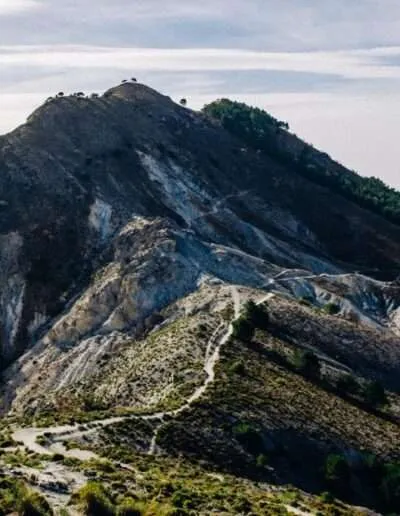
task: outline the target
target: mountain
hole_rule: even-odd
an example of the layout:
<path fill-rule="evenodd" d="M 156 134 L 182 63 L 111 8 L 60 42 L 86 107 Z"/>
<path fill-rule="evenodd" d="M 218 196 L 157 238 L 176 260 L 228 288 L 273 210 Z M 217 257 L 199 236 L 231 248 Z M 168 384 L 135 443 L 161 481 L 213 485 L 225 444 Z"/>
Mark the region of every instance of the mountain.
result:
<path fill-rule="evenodd" d="M 241 103 L 231 101 L 227 99 L 222 99 L 205 106 L 202 111 L 220 121 L 222 126 L 257 151 L 272 157 L 284 166 L 289 167 L 298 174 L 320 185 L 325 186 L 343 196 L 397 224 L 400 222 L 400 192 L 384 184 L 382 180 L 375 177 L 363 177 L 335 162 L 325 153 L 319 151 L 294 135 L 288 133 L 289 125 L 285 122 L 279 121 L 264 111 L 257 108 L 253 108 Z"/>
<path fill-rule="evenodd" d="M 0 345 L 2 375 L 1 398 L 3 457 L 0 464 L 11 477 L 24 477 L 33 490 L 0 480 L 0 497 L 5 513 L 16 508 L 3 493 L 22 489 L 33 505 L 38 506 L 38 491 L 45 495 L 41 513 L 65 506 L 74 490 L 82 488 L 72 499 L 74 511 L 93 500 L 102 501 L 112 513 L 127 489 L 143 514 L 268 514 L 279 513 L 368 514 L 359 504 L 380 511 L 400 511 L 399 434 L 400 285 L 396 281 L 400 267 L 400 227 L 392 211 L 382 209 L 389 196 L 396 206 L 397 192 L 382 190 L 371 205 L 368 187 L 352 195 L 344 187 L 362 179 L 295 137 L 286 126 L 263 113 L 265 145 L 258 126 L 222 116 L 218 104 L 196 113 L 139 83 L 124 83 L 97 97 L 61 96 L 50 99 L 30 116 L 26 124 L 0 139 Z M 229 494 L 225 503 L 209 492 L 210 478 Z M 84 487 L 85 473 L 103 483 Z M 186 487 L 174 472 L 180 463 Z M 57 488 L 48 479 L 55 475 L 62 487 Z M 141 480 L 137 474 L 138 464 L 146 473 Z"/>

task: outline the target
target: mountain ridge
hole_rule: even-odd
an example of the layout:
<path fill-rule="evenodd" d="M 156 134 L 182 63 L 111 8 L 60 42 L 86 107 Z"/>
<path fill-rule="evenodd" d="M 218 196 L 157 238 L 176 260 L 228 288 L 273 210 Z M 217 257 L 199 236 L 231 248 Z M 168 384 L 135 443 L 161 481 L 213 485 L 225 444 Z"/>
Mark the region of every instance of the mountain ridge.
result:
<path fill-rule="evenodd" d="M 395 280 L 400 263 L 400 227 L 324 186 L 316 184 L 268 152 L 258 152 L 204 113 L 195 113 L 144 85 L 128 83 L 110 89 L 101 97 L 64 96 L 50 100 L 13 133 L 0 138 L 0 201 L 0 266 L 0 353 L 2 373 L 0 410 L 16 453 L 23 454 L 23 444 L 35 455 L 41 447 L 51 468 L 53 451 L 65 456 L 59 469 L 64 481 L 71 478 L 71 467 L 84 468 L 78 456 L 110 458 L 112 468 L 133 472 L 145 453 L 165 464 L 181 456 L 201 469 L 205 463 L 217 475 L 243 476 L 246 482 L 290 483 L 314 495 L 330 489 L 345 502 L 374 508 L 397 508 L 397 495 L 390 490 L 390 501 L 382 492 L 386 468 L 395 468 L 400 458 L 393 443 L 398 437 L 399 392 L 398 365 L 400 326 L 400 287 Z M 339 457 L 348 482 L 321 475 L 330 456 Z M 70 493 L 83 482 L 78 474 L 66 491 Z M 372 495 L 365 488 L 379 472 Z M 248 514 L 251 510 L 230 509 L 226 514 Z M 376 468 L 368 467 L 369 453 L 376 457 Z M 358 420 L 372 429 L 365 436 Z M 210 514 L 205 501 L 199 514 Z M 285 138 L 286 129 L 280 126 L 280 138 Z M 256 514 L 264 514 L 258 504 Z"/>

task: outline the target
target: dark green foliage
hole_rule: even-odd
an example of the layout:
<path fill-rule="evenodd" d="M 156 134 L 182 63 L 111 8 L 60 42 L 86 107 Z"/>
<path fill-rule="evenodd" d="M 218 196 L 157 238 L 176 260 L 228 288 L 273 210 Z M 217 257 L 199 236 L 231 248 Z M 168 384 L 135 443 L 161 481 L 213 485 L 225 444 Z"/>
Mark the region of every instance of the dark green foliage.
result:
<path fill-rule="evenodd" d="M 323 308 L 326 313 L 330 315 L 335 315 L 339 313 L 340 311 L 340 306 L 334 303 L 330 302 L 331 303 L 327 303 Z"/>
<path fill-rule="evenodd" d="M 245 305 L 243 312 L 240 318 L 233 322 L 233 337 L 246 342 L 251 341 L 254 335 L 256 328 L 263 329 L 267 329 L 269 320 L 268 314 L 264 308 L 258 305 L 250 299 Z"/>
<path fill-rule="evenodd" d="M 366 402 L 370 405 L 374 407 L 380 407 L 384 405 L 388 402 L 384 388 L 379 381 L 371 381 L 366 384 L 363 390 L 363 396 Z"/>
<path fill-rule="evenodd" d="M 100 483 L 94 482 L 90 482 L 81 489 L 78 494 L 78 498 L 84 514 L 88 516 L 114 516 L 115 512 L 111 501 L 104 488 Z"/>
<path fill-rule="evenodd" d="M 276 119 L 261 109 L 250 107 L 243 103 L 233 102 L 228 99 L 222 99 L 205 106 L 202 110 L 208 115 L 221 121 L 223 126 L 235 135 L 243 138 L 247 143 L 251 143 L 259 148 L 264 147 L 268 145 L 268 140 L 266 137 L 271 131 L 275 131 L 281 129 L 289 129 L 288 124 Z"/>
<path fill-rule="evenodd" d="M 338 378 L 336 385 L 337 388 L 341 393 L 346 394 L 355 395 L 359 393 L 360 386 L 359 385 L 356 379 L 352 376 L 348 374 L 346 374 Z"/>
<path fill-rule="evenodd" d="M 246 371 L 245 370 L 245 366 L 243 361 L 241 360 L 234 362 L 230 368 L 230 372 L 234 374 L 240 375 L 244 375 Z"/>
<path fill-rule="evenodd" d="M 12 446 L 16 444 L 15 443 L 12 439 L 10 435 L 6 434 L 7 435 L 0 434 L 0 448 L 7 448 Z"/>
<path fill-rule="evenodd" d="M 330 482 L 343 484 L 348 481 L 350 471 L 346 459 L 342 455 L 336 454 L 332 454 L 327 457 L 325 467 L 325 476 L 326 480 Z"/>
<path fill-rule="evenodd" d="M 32 492 L 27 492 L 18 503 L 18 512 L 20 516 L 43 516 L 48 515 L 53 513 L 48 503 L 44 497 L 38 493 Z"/>
<path fill-rule="evenodd" d="M 391 462 L 385 463 L 380 460 L 373 454 L 366 454 L 363 461 L 364 473 L 367 474 L 372 485 L 377 488 L 378 494 L 381 501 L 381 505 L 388 511 L 396 511 L 396 515 L 400 507 L 400 462 Z"/>
<path fill-rule="evenodd" d="M 117 512 L 117 516 L 141 516 L 143 513 L 140 507 L 137 502 L 131 498 L 127 498 L 122 501 L 122 502 L 118 507 Z"/>
<path fill-rule="evenodd" d="M 244 341 L 250 341 L 254 335 L 255 329 L 253 325 L 242 316 L 240 318 L 233 322 L 233 331 L 232 336 L 237 339 Z"/>
<path fill-rule="evenodd" d="M 203 111 L 210 116 L 219 120 L 226 129 L 250 147 L 258 151 L 265 152 L 268 156 L 273 158 L 283 165 L 288 166 L 302 176 L 339 194 L 363 207 L 381 215 L 392 222 L 400 223 L 400 192 L 385 185 L 383 181 L 375 177 L 365 178 L 334 163 L 325 155 L 315 150 L 312 146 L 305 144 L 299 156 L 285 149 L 281 143 L 282 129 L 288 129 L 287 123 L 279 121 L 264 111 L 257 108 L 250 107 L 245 104 L 223 99 L 214 102 L 204 107 Z"/>
<path fill-rule="evenodd" d="M 82 409 L 87 412 L 98 411 L 104 410 L 108 408 L 103 402 L 91 394 L 85 394 L 85 395 L 82 400 Z"/>
<path fill-rule="evenodd" d="M 256 304 L 253 300 L 249 300 L 245 305 L 244 310 L 244 316 L 246 320 L 250 322 L 253 327 L 261 329 L 267 329 L 269 320 L 268 313 L 264 310 L 262 306 Z"/>
<path fill-rule="evenodd" d="M 249 423 L 242 422 L 236 425 L 233 429 L 233 435 L 238 442 L 242 445 L 244 449 L 250 453 L 255 456 L 260 456 L 264 451 L 264 443 L 261 435 L 259 431 Z"/>
<path fill-rule="evenodd" d="M 400 509 L 400 463 L 391 463 L 384 466 L 384 468 L 381 482 L 380 487 L 386 506 L 391 509 Z"/>
<path fill-rule="evenodd" d="M 9 478 L 0 478 L 0 515 L 4 515 L 16 512 L 21 516 L 48 516 L 53 514 L 53 513 L 48 503 L 44 497 L 38 493 L 31 491 L 22 481 Z"/>
<path fill-rule="evenodd" d="M 335 500 L 334 496 L 328 491 L 324 491 L 320 496 L 320 498 L 323 503 L 327 503 L 330 504 L 334 502 Z"/>
<path fill-rule="evenodd" d="M 236 500 L 236 501 L 234 505 L 234 508 L 237 514 L 251 514 L 252 508 L 251 502 L 246 498 L 245 497 L 241 497 Z"/>
<path fill-rule="evenodd" d="M 257 456 L 256 463 L 257 467 L 261 468 L 265 468 L 268 464 L 268 457 L 264 454 L 260 454 Z"/>
<path fill-rule="evenodd" d="M 57 453 L 53 455 L 52 460 L 55 462 L 62 462 L 64 459 L 65 458 L 64 455 L 60 454 L 61 453 Z"/>
<path fill-rule="evenodd" d="M 174 492 L 171 498 L 172 505 L 175 507 L 186 510 L 191 510 L 196 509 L 200 502 L 199 496 L 195 493 L 184 487 L 181 487 Z"/>
<path fill-rule="evenodd" d="M 299 372 L 307 378 L 320 379 L 321 369 L 320 363 L 318 358 L 312 351 L 306 350 L 301 350 L 297 349 L 294 353 L 293 358 L 293 364 L 297 371 Z"/>

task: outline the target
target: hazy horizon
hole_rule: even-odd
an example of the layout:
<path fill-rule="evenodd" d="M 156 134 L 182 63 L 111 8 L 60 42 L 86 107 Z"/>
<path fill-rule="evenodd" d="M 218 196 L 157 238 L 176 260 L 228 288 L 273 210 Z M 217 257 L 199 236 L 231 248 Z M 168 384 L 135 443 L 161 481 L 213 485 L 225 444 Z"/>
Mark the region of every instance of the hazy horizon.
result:
<path fill-rule="evenodd" d="M 6 133 L 25 121 L 26 117 L 48 97 L 60 91 L 100 92 L 132 76 L 176 99 L 187 97 L 190 107 L 198 109 L 205 103 L 220 97 L 226 97 L 263 108 L 278 118 L 288 121 L 294 133 L 360 174 L 378 177 L 400 189 L 400 150 L 396 140 L 400 125 L 400 37 L 398 30 L 400 3 L 394 0 L 385 0 L 385 8 L 376 0 L 340 0 L 333 6 L 313 0 L 292 0 L 277 5 L 271 0 L 252 0 L 245 4 L 236 0 L 203 0 L 200 5 L 192 0 L 186 2 L 150 0 L 133 2 L 117 0 L 112 5 L 105 0 L 78 5 L 71 0 L 66 0 L 61 6 L 52 0 L 0 0 L 0 67 L 2 74 L 0 89 L 0 133 Z"/>

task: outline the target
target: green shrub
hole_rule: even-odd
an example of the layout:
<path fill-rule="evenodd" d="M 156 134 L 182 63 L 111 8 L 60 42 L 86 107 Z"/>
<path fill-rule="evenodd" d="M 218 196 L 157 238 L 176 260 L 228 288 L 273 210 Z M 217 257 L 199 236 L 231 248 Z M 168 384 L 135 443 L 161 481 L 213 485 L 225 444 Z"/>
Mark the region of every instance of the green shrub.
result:
<path fill-rule="evenodd" d="M 264 454 L 260 454 L 257 456 L 256 463 L 257 467 L 261 468 L 265 468 L 268 464 L 268 457 Z"/>
<path fill-rule="evenodd" d="M 232 336 L 236 339 L 246 342 L 250 341 L 254 337 L 255 329 L 249 321 L 247 321 L 243 316 L 233 322 L 233 329 Z"/>
<path fill-rule="evenodd" d="M 369 381 L 364 387 L 363 392 L 363 396 L 366 402 L 370 405 L 374 407 L 380 407 L 387 404 L 388 401 L 386 395 L 384 388 L 380 382 L 376 381 Z"/>
<path fill-rule="evenodd" d="M 90 482 L 83 487 L 82 487 L 78 493 L 78 501 L 83 510 L 83 514 L 90 516 L 114 516 L 115 513 L 113 505 L 103 486 L 99 483 L 95 482 Z"/>
<path fill-rule="evenodd" d="M 293 356 L 293 364 L 296 369 L 303 375 L 309 378 L 319 379 L 321 374 L 321 369 L 320 362 L 318 358 L 312 351 L 306 350 L 302 350 L 296 349 Z"/>
<path fill-rule="evenodd" d="M 125 498 L 122 502 L 118 507 L 117 512 L 117 516 L 141 516 L 144 514 L 143 507 L 143 503 L 136 501 L 131 498 Z"/>
<path fill-rule="evenodd" d="M 349 468 L 346 460 L 344 456 L 337 454 L 331 454 L 326 458 L 325 469 L 325 479 L 331 482 L 340 483 L 344 482 L 348 480 L 349 472 Z"/>
<path fill-rule="evenodd" d="M 384 466 L 382 480 L 380 485 L 380 489 L 383 495 L 385 503 L 388 508 L 400 508 L 400 463 L 390 463 Z"/>
<path fill-rule="evenodd" d="M 340 377 L 339 377 L 337 381 L 336 386 L 338 390 L 339 391 L 345 394 L 349 394 L 354 395 L 358 394 L 359 392 L 360 387 L 357 381 L 352 375 L 347 374 Z"/>
<path fill-rule="evenodd" d="M 19 516 L 44 516 L 49 515 L 53 513 L 47 501 L 43 496 L 38 493 L 31 491 L 27 490 L 22 496 L 18 503 L 17 508 Z"/>
<path fill-rule="evenodd" d="M 100 400 L 93 395 L 89 394 L 87 394 L 83 397 L 82 402 L 82 408 L 85 412 L 89 412 L 106 410 L 108 407 Z"/>
<path fill-rule="evenodd" d="M 5 515 L 16 512 L 21 516 L 48 516 L 53 514 L 51 509 L 46 499 L 41 495 L 27 488 L 26 484 L 20 480 L 4 477 L 6 478 L 0 478 L 0 515 Z"/>
<path fill-rule="evenodd" d="M 247 514 L 251 513 L 252 509 L 252 505 L 250 501 L 246 498 L 242 496 L 241 496 L 237 498 L 233 504 L 233 507 L 235 511 L 235 513 L 242 514 Z"/>
<path fill-rule="evenodd" d="M 233 435 L 236 439 L 243 447 L 247 451 L 253 455 L 256 456 L 264 452 L 264 443 L 261 435 L 259 431 L 250 424 L 242 422 L 233 427 Z"/>
<path fill-rule="evenodd" d="M 246 302 L 244 308 L 244 312 L 243 316 L 253 327 L 261 329 L 267 329 L 268 327 L 269 319 L 268 314 L 265 309 L 261 306 L 256 304 L 252 299 Z"/>
<path fill-rule="evenodd" d="M 282 144 L 282 129 L 288 129 L 287 123 L 276 119 L 266 112 L 260 109 L 251 107 L 243 103 L 235 102 L 228 99 L 221 99 L 203 107 L 203 112 L 208 115 L 219 120 L 224 128 L 251 148 L 264 154 L 303 177 L 315 183 L 326 187 L 363 207 L 381 215 L 396 224 L 400 224 L 400 192 L 384 184 L 382 180 L 375 177 L 363 177 L 330 161 L 329 157 L 322 154 L 309 145 L 305 144 L 301 152 L 293 152 Z"/>
<path fill-rule="evenodd" d="M 330 492 L 326 491 L 320 495 L 320 501 L 326 504 L 330 504 L 334 503 L 335 499 L 335 498 Z"/>
<path fill-rule="evenodd" d="M 241 360 L 239 360 L 235 362 L 230 366 L 230 372 L 234 374 L 240 375 L 244 375 L 245 373 L 245 366 L 243 361 Z"/>
<path fill-rule="evenodd" d="M 340 311 L 340 306 L 337 304 L 332 302 L 328 302 L 323 308 L 323 309 L 327 314 L 331 315 L 335 315 L 339 313 Z"/>
<path fill-rule="evenodd" d="M 49 444 L 48 439 L 43 435 L 38 435 L 36 438 L 36 443 L 40 445 L 41 446 L 47 446 L 45 445 Z"/>
<path fill-rule="evenodd" d="M 175 491 L 172 495 L 171 500 L 173 506 L 184 511 L 188 510 L 193 510 L 197 508 L 200 504 L 200 500 L 198 494 L 187 489 L 182 487 Z"/>

